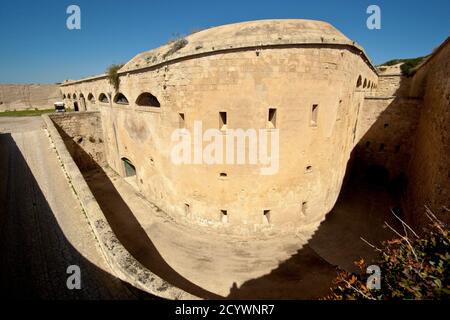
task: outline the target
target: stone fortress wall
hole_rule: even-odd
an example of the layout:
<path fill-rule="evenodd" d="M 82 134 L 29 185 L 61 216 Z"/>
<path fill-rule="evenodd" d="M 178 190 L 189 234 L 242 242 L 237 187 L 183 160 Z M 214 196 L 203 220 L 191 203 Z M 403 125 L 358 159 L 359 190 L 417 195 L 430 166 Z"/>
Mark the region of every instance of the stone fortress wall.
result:
<path fill-rule="evenodd" d="M 420 113 L 422 100 L 409 96 L 409 86 L 411 79 L 401 75 L 399 64 L 391 67 L 379 67 L 379 85 L 376 91 L 366 97 L 359 117 L 357 130 L 358 142 L 354 152 L 359 164 L 366 168 L 375 165 L 381 166 L 387 169 L 392 180 L 401 179 L 406 175 L 405 171 L 414 149 L 414 135 Z"/>
<path fill-rule="evenodd" d="M 400 95 L 403 79 L 397 75 L 379 76 L 362 49 L 327 23 L 307 20 L 267 20 L 227 25 L 195 33 L 180 41 L 138 55 L 119 70 L 120 86 L 118 91 L 113 89 L 105 75 L 64 83 L 61 88 L 67 106 L 77 102 L 82 110 L 100 110 L 108 165 L 125 177 L 126 171 L 125 159 L 136 168 L 135 184 L 141 193 L 168 213 L 188 216 L 195 222 L 220 227 L 225 226 L 245 232 L 269 225 L 283 229 L 296 229 L 321 222 L 337 200 L 352 150 L 368 147 L 363 156 L 377 164 L 385 166 L 396 176 L 404 175 L 414 149 L 411 137 L 418 122 L 421 100 Z M 202 121 L 203 130 L 211 128 L 221 129 L 225 112 L 227 129 L 279 128 L 279 171 L 272 175 L 260 175 L 261 165 L 191 164 L 175 165 L 169 155 L 174 145 L 171 136 L 176 129 L 183 128 L 192 133 L 195 121 Z"/>
<path fill-rule="evenodd" d="M 426 225 L 428 220 L 425 215 L 425 205 L 445 223 L 449 223 L 450 195 L 450 50 L 450 42 L 448 38 L 418 69 L 414 76 L 410 78 L 401 75 L 399 65 L 379 68 L 378 89 L 366 97 L 358 128 L 358 138 L 359 142 L 354 151 L 356 161 L 366 167 L 374 165 L 386 168 L 392 181 L 396 181 L 402 193 L 402 205 L 408 221 L 411 225 L 418 226 Z"/>
<path fill-rule="evenodd" d="M 9 111 L 16 111 L 30 109 L 50 109 L 54 108 L 54 103 L 57 102 L 62 101 L 62 96 L 60 88 L 58 84 L 0 84 L 0 112 Z"/>
<path fill-rule="evenodd" d="M 128 158 L 137 169 L 137 183 L 141 192 L 167 212 L 190 215 L 194 221 L 221 226 L 226 213 L 227 225 L 237 225 L 251 229 L 269 223 L 278 226 L 294 226 L 320 222 L 336 201 L 345 172 L 345 167 L 355 142 L 353 133 L 356 123 L 356 116 L 366 94 L 375 88 L 377 74 L 362 50 L 331 26 L 322 22 L 297 20 L 243 23 L 210 29 L 187 37 L 188 44 L 165 60 L 164 56 L 171 49 L 170 45 L 137 56 L 120 70 L 120 92 L 130 101 L 126 105 L 114 102 L 116 94 L 105 77 L 96 78 L 62 85 L 62 91 L 66 98 L 83 95 L 88 109 L 98 108 L 101 113 L 109 165 L 119 173 L 125 174 L 122 158 Z M 259 165 L 239 165 L 173 164 L 170 158 L 172 133 L 180 127 L 181 113 L 184 118 L 182 126 L 192 133 L 194 121 L 202 121 L 203 128 L 219 128 L 220 112 L 226 112 L 227 128 L 256 129 L 267 129 L 269 108 L 276 109 L 276 126 L 280 131 L 279 171 L 273 175 L 259 175 Z M 137 98 L 147 91 L 158 99 L 161 107 L 143 107 L 136 104 Z M 156 64 L 138 70 L 146 60 Z M 313 121 L 312 106 L 317 108 Z"/>
<path fill-rule="evenodd" d="M 429 209 L 445 223 L 450 223 L 450 38 L 448 38 L 419 69 L 412 80 L 410 91 L 410 96 L 419 97 L 422 101 L 422 106 L 416 132 L 414 136 L 415 148 L 411 161 L 407 167 L 408 184 L 405 205 L 409 220 L 416 225 L 421 225 L 428 221 L 424 214 L 423 206 L 427 205 Z"/>
<path fill-rule="evenodd" d="M 82 113 L 65 113 L 53 114 L 51 118 L 60 134 L 69 152 L 72 156 L 79 167 L 81 171 L 95 169 L 98 165 L 103 166 L 107 164 L 105 157 L 103 135 L 101 120 L 99 112 L 84 112 Z"/>

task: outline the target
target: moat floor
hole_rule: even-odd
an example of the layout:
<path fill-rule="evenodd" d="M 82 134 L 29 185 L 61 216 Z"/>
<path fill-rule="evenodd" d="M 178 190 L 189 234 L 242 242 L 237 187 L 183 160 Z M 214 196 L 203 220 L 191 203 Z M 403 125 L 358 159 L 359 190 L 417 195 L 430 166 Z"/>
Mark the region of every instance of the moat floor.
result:
<path fill-rule="evenodd" d="M 140 291 L 112 276 L 78 202 L 68 184 L 46 132 L 43 128 L 42 117 L 28 117 L 26 118 L 0 118 L 0 282 L 1 297 L 18 299 L 125 299 L 146 298 L 150 296 Z M 81 275 L 81 290 L 69 290 L 65 284 L 69 276 L 66 272 L 69 265 L 76 265 L 80 267 Z"/>
<path fill-rule="evenodd" d="M 354 267 L 353 261 L 357 260 L 362 256 L 369 258 L 374 256 L 373 250 L 359 238 L 363 237 L 375 245 L 382 241 L 393 236 L 382 227 L 385 220 L 396 226 L 389 209 L 395 202 L 383 188 L 370 186 L 361 181 L 356 181 L 348 186 L 347 192 L 343 192 L 337 205 L 317 231 L 312 239 L 308 242 L 295 235 L 277 237 L 268 239 L 262 236 L 244 239 L 217 233 L 206 228 L 175 221 L 146 200 L 129 184 L 109 169 L 100 169 L 84 174 L 88 182 L 113 229 L 135 258 L 154 272 L 171 283 L 187 291 L 205 298 L 264 299 L 315 299 L 328 295 L 331 282 L 336 277 L 336 266 L 352 271 Z"/>
<path fill-rule="evenodd" d="M 266 299 L 313 299 L 325 296 L 336 273 L 336 266 L 354 271 L 353 262 L 363 256 L 369 258 L 374 256 L 372 249 L 362 241 L 361 237 L 376 245 L 382 240 L 392 237 L 392 233 L 383 227 L 384 220 L 397 227 L 389 209 L 397 204 L 387 191 L 387 186 L 370 185 L 364 180 L 355 179 L 343 190 L 336 206 L 317 230 L 311 240 L 307 241 L 301 236 L 288 235 L 273 237 L 256 236 L 244 239 L 217 233 L 208 228 L 188 224 L 181 219 L 175 221 L 141 196 L 133 187 L 110 170 L 99 168 L 84 174 L 91 189 L 98 200 L 115 233 L 135 258 L 164 279 L 189 292 L 204 298 Z M 0 288 L 3 296 L 14 298 L 82 299 L 130 299 L 151 297 L 112 276 L 78 202 L 68 184 L 40 118 L 0 118 L 0 230 Z M 82 273 L 82 291 L 68 290 L 66 286 L 67 275 L 66 270 L 69 265 L 79 265 Z"/>

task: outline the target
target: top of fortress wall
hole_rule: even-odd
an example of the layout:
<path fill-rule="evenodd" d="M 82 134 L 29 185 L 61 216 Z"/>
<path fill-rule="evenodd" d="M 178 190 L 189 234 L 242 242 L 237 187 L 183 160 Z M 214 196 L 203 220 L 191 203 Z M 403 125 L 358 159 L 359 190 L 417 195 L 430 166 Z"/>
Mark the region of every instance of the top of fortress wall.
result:
<path fill-rule="evenodd" d="M 184 38 L 187 42 L 180 40 L 172 42 L 155 49 L 138 54 L 128 62 L 119 70 L 119 74 L 143 71 L 174 60 L 211 54 L 240 49 L 292 46 L 299 45 L 347 46 L 355 48 L 359 52 L 361 57 L 376 74 L 377 72 L 364 50 L 355 42 L 349 39 L 329 23 L 315 20 L 295 19 L 281 19 L 277 20 L 260 20 L 231 24 L 215 27 L 194 33 Z M 107 77 L 103 74 L 101 75 L 74 81 L 63 82 L 62 86 Z"/>

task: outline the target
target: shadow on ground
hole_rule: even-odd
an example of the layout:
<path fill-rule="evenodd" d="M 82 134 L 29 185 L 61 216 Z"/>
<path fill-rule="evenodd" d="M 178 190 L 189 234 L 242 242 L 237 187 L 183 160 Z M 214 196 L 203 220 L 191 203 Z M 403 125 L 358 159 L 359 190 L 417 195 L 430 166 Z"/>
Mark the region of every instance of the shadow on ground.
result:
<path fill-rule="evenodd" d="M 375 257 L 372 249 L 359 238 L 363 237 L 376 245 L 392 236 L 382 226 L 386 219 L 395 225 L 389 209 L 396 206 L 395 190 L 390 190 L 388 180 L 383 178 L 383 174 L 372 168 L 355 174 L 348 168 L 348 173 L 345 179 L 345 183 L 336 205 L 316 232 L 313 238 L 305 246 L 289 259 L 283 262 L 268 274 L 258 278 L 247 281 L 238 288 L 235 283 L 230 289 L 227 299 L 317 299 L 327 295 L 332 281 L 336 276 L 338 267 L 351 271 L 356 271 L 352 263 L 362 257 L 370 259 Z M 219 299 L 223 298 L 196 285 L 179 274 L 166 262 L 102 168 L 74 141 L 64 131 L 58 128 L 70 152 L 77 155 L 75 158 L 89 186 L 117 237 L 135 258 L 150 270 L 173 285 L 199 297 L 210 299 Z M 89 178 L 95 173 L 95 179 Z"/>
<path fill-rule="evenodd" d="M 196 296 L 207 299 L 218 299 L 223 298 L 196 285 L 185 278 L 178 273 L 166 262 L 144 230 L 107 175 L 99 165 L 68 135 L 61 128 L 57 128 L 69 151 L 73 155 L 77 155 L 74 158 L 90 189 L 96 199 L 111 227 L 119 240 L 135 259 L 151 271 L 169 283 Z M 88 179 L 93 172 L 95 172 L 95 180 Z"/>
<path fill-rule="evenodd" d="M 156 298 L 133 287 L 99 268 L 85 258 L 70 242 L 66 237 L 21 152 L 10 134 L 0 134 L 0 255 L 0 295 L 7 299 L 152 299 Z M 66 283 L 68 276 L 66 270 L 69 265 L 76 265 L 80 267 L 81 273 L 81 290 L 68 290 Z"/>
<path fill-rule="evenodd" d="M 365 170 L 348 170 L 344 185 L 335 206 L 307 244 L 294 255 L 268 274 L 256 279 L 249 280 L 239 287 L 233 286 L 230 290 L 229 298 L 234 299 L 318 299 L 327 296 L 330 292 L 330 288 L 339 268 L 351 272 L 358 272 L 353 262 L 363 258 L 368 262 L 376 261 L 377 256 L 375 250 L 361 240 L 361 237 L 379 247 L 382 241 L 393 238 L 393 233 L 382 226 L 386 222 L 398 229 L 399 223 L 391 213 L 391 208 L 398 208 L 399 203 L 396 189 L 391 187 L 383 168 L 369 168 Z"/>

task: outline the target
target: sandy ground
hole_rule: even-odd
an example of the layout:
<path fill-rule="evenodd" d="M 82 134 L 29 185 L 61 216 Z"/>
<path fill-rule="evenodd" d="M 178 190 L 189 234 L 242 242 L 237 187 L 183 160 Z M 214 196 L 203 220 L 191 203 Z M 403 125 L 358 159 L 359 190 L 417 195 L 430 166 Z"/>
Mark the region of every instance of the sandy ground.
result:
<path fill-rule="evenodd" d="M 128 183 L 111 170 L 99 168 L 96 172 L 85 173 L 86 179 L 115 232 L 134 257 L 154 272 L 171 283 L 187 291 L 206 298 L 299 299 L 316 299 L 328 294 L 332 279 L 336 277 L 336 265 L 351 271 L 355 270 L 353 262 L 362 256 L 370 259 L 375 256 L 373 250 L 360 239 L 361 236 L 375 244 L 393 236 L 382 227 L 385 220 L 395 225 L 389 210 L 393 200 L 383 188 L 373 188 L 358 180 L 349 186 L 348 192 L 343 192 L 338 203 L 325 222 L 314 230 L 305 230 L 305 234 L 289 235 L 279 235 L 261 234 L 244 239 L 225 234 L 219 234 L 211 229 L 190 224 L 182 217 L 173 219 L 144 198 Z M 314 237 L 307 241 L 312 233 Z"/>
<path fill-rule="evenodd" d="M 111 275 L 83 212 L 66 179 L 43 125 L 42 117 L 23 117 L 21 118 L 0 118 L 0 281 L 1 295 L 10 298 L 79 299 L 105 299 L 118 298 L 129 299 L 147 296 Z M 68 276 L 66 272 L 69 265 L 79 265 L 81 272 L 81 290 L 68 290 L 66 284 Z"/>

